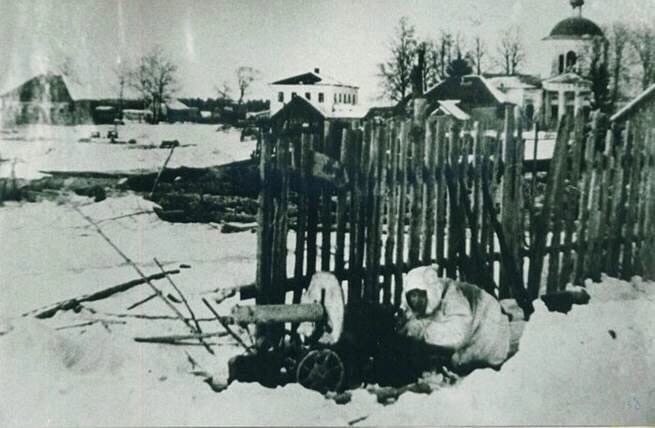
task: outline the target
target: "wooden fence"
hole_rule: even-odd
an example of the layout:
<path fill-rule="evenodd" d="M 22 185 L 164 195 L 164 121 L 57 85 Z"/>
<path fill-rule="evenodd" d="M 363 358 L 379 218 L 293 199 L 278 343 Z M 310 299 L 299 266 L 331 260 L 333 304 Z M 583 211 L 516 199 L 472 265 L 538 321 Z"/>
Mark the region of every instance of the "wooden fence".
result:
<path fill-rule="evenodd" d="M 560 122 L 549 171 L 540 173 L 533 162 L 524 161 L 525 143 L 521 122 L 514 120 L 515 112 L 507 107 L 503 130 L 483 130 L 476 123 L 468 127 L 444 117 L 372 121 L 355 130 L 326 123 L 318 128 L 287 128 L 262 131 L 260 138 L 260 172 L 263 185 L 260 198 L 256 292 L 258 303 L 284 303 L 287 291 L 293 291 L 293 302 L 297 302 L 311 275 L 318 270 L 334 272 L 344 285 L 349 301 L 364 299 L 399 305 L 404 271 L 420 265 L 437 264 L 440 274 L 472 282 L 499 297 L 515 297 L 525 309 L 538 295 L 563 289 L 568 282 L 579 284 L 587 277 L 598 279 L 601 272 L 624 278 L 644 272 L 655 238 L 655 143 L 652 130 L 643 124 L 626 123 L 624 129 L 614 126 L 608 130 L 604 116 L 595 113 L 589 123 L 581 117 Z"/>

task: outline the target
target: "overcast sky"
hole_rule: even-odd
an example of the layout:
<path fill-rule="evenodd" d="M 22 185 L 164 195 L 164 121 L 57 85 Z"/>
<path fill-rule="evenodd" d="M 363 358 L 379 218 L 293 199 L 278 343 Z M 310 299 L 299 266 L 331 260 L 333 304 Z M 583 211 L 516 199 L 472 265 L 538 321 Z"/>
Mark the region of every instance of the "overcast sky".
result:
<path fill-rule="evenodd" d="M 437 36 L 442 29 L 461 33 L 470 38 L 479 33 L 484 37 L 489 49 L 494 51 L 498 33 L 511 24 L 520 24 L 528 54 L 527 73 L 539 59 L 539 43 L 558 21 L 573 14 L 568 0 L 352 0 L 326 1 L 275 0 L 195 1 L 143 0 L 0 0 L 0 89 L 16 84 L 39 72 L 51 69 L 65 55 L 69 55 L 81 80 L 109 88 L 113 85 L 112 67 L 119 61 L 131 61 L 156 44 L 160 45 L 178 62 L 181 87 L 178 96 L 215 97 L 214 87 L 225 80 L 235 87 L 234 69 L 241 65 L 253 66 L 261 71 L 261 79 L 253 89 L 251 97 L 266 97 L 266 83 L 318 67 L 341 80 L 361 86 L 361 100 L 372 100 L 379 92 L 375 66 L 385 58 L 393 30 L 401 16 L 408 16 L 421 36 Z M 655 0 L 587 0 L 582 14 L 602 25 L 618 20 L 655 23 Z"/>

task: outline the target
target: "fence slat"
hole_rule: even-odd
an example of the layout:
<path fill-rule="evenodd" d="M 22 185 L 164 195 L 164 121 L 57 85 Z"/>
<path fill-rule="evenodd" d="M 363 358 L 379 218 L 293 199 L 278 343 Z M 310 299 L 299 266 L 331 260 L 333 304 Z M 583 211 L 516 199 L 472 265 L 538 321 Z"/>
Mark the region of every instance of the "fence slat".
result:
<path fill-rule="evenodd" d="M 271 265 L 273 229 L 272 221 L 273 217 L 273 198 L 271 174 L 273 145 L 276 143 L 268 131 L 260 132 L 260 157 L 259 170 L 261 183 L 262 183 L 259 196 L 258 225 L 258 237 L 256 284 L 257 292 L 256 299 L 259 304 L 267 303 L 267 292 L 272 281 L 271 272 Z"/>
<path fill-rule="evenodd" d="M 303 133 L 299 142 L 296 146 L 296 159 L 298 159 L 298 169 L 299 173 L 298 178 L 297 211 L 296 222 L 296 239 L 294 269 L 294 277 L 296 284 L 293 295 L 293 303 L 300 303 L 303 288 L 302 283 L 302 279 L 304 275 L 304 268 L 306 229 L 308 205 L 308 175 L 310 172 L 308 170 L 309 156 L 311 152 L 311 143 L 309 134 Z"/>
<path fill-rule="evenodd" d="M 321 233 L 321 271 L 330 271 L 331 249 L 332 211 L 332 185 L 324 183 L 320 185 L 321 193 L 320 213 Z M 334 141 L 336 128 L 326 121 L 324 133 L 322 137 L 320 150 L 322 153 L 334 158 Z"/>
<path fill-rule="evenodd" d="M 579 188 L 580 186 L 580 168 L 582 156 L 584 149 L 582 142 L 584 137 L 584 130 L 585 122 L 582 113 L 578 113 L 575 120 L 572 143 L 570 147 L 570 168 L 568 172 L 568 181 L 565 194 L 566 204 L 567 209 L 564 210 L 565 224 L 564 236 L 563 253 L 562 266 L 558 288 L 562 289 L 568 282 L 572 280 L 571 276 L 574 270 L 574 251 L 571 249 L 576 228 L 577 209 L 581 195 Z"/>
<path fill-rule="evenodd" d="M 349 238 L 350 245 L 349 250 L 349 261 L 348 265 L 349 276 L 348 299 L 349 303 L 355 301 L 361 296 L 361 280 L 359 274 L 361 267 L 361 257 L 359 252 L 360 244 L 360 230 L 363 226 L 360 221 L 361 219 L 361 174 L 360 161 L 363 143 L 362 132 L 359 130 L 353 131 L 352 148 L 352 155 L 350 159 L 349 166 L 350 177 L 352 185 L 352 189 L 350 203 L 351 211 Z"/>
<path fill-rule="evenodd" d="M 411 183 L 409 195 L 410 197 L 410 209 L 408 255 L 410 268 L 420 265 L 422 223 L 423 173 L 424 135 L 419 127 L 414 126 L 411 132 L 410 145 L 411 143 Z"/>
<path fill-rule="evenodd" d="M 631 172 L 630 176 L 628 204 L 626 208 L 627 212 L 625 224 L 625 230 L 623 252 L 622 259 L 623 277 L 628 278 L 635 273 L 633 266 L 634 262 L 633 258 L 634 254 L 633 247 L 639 195 L 639 178 L 640 174 L 639 161 L 639 155 L 643 141 L 641 133 L 638 126 L 635 126 L 631 138 L 632 140 L 630 156 L 630 168 Z"/>
<path fill-rule="evenodd" d="M 515 124 L 514 108 L 508 105 L 505 110 L 505 116 L 503 146 L 503 168 L 502 182 L 501 221 L 507 242 L 508 247 L 511 252 L 510 257 L 517 261 L 521 260 L 520 251 L 522 240 L 521 220 L 522 212 L 520 205 L 520 192 L 522 153 L 520 158 L 518 151 L 520 147 L 518 136 L 514 138 Z M 499 295 L 500 299 L 510 297 L 510 281 L 505 268 L 501 267 L 500 274 Z M 519 270 L 522 272 L 522 265 Z"/>
<path fill-rule="evenodd" d="M 458 185 L 455 178 L 451 186 L 447 184 L 448 192 L 448 212 L 447 251 L 447 259 L 446 273 L 449 278 L 457 279 L 458 238 L 457 223 L 453 218 L 454 213 L 453 206 L 457 206 Z M 460 127 L 458 122 L 452 120 L 450 128 L 450 133 L 448 141 L 448 155 L 446 160 L 447 164 L 445 165 L 446 171 L 452 171 L 453 177 L 457 177 L 459 173 L 458 151 Z"/>
<path fill-rule="evenodd" d="M 319 215 L 319 201 L 320 189 L 317 180 L 312 176 L 314 153 L 318 145 L 319 139 L 317 135 L 311 133 L 309 146 L 304 150 L 306 155 L 305 160 L 305 165 L 307 169 L 308 199 L 307 226 L 307 233 L 306 266 L 307 276 L 311 277 L 316 271 L 317 257 L 318 253 L 317 248 L 317 240 Z"/>
<path fill-rule="evenodd" d="M 445 169 L 448 145 L 446 133 L 448 124 L 446 117 L 441 117 L 437 119 L 436 140 L 436 182 L 437 186 L 436 193 L 436 232 L 435 236 L 436 256 L 436 260 L 440 277 L 444 275 L 445 267 L 444 259 L 445 257 L 445 244 L 446 238 L 445 231 L 447 219 L 447 190 L 445 180 Z"/>
<path fill-rule="evenodd" d="M 289 136 L 283 136 L 278 139 L 277 145 L 276 162 L 276 184 L 279 185 L 279 193 L 278 198 L 274 198 L 274 243 L 273 241 L 274 255 L 272 281 L 270 285 L 269 303 L 284 303 L 285 299 L 287 274 L 287 251 L 288 217 L 289 179 L 289 165 L 290 161 L 289 150 Z"/>
<path fill-rule="evenodd" d="M 389 186 L 389 193 L 387 207 L 387 236 L 385 244 L 384 262 L 385 266 L 389 268 L 393 266 L 393 261 L 398 224 L 398 210 L 399 198 L 398 171 L 400 138 L 398 134 L 398 130 L 394 122 L 391 122 L 392 127 L 390 131 L 389 164 L 388 180 Z M 391 289 L 392 275 L 392 271 L 387 269 L 384 274 L 383 291 L 383 304 L 390 304 L 392 300 Z M 400 133 L 403 132 L 401 127 Z"/>
<path fill-rule="evenodd" d="M 554 200 L 557 194 L 562 191 L 563 175 L 564 168 L 567 156 L 567 147 L 569 130 L 565 119 L 562 119 L 558 127 L 558 131 L 552 160 L 550 165 L 543 206 L 540 215 L 537 217 L 535 227 L 535 239 L 533 245 L 528 276 L 528 293 L 531 299 L 537 298 L 539 294 L 541 283 L 541 278 L 546 250 L 546 244 L 551 214 L 553 208 Z M 581 140 L 577 143 L 581 144 Z"/>
<path fill-rule="evenodd" d="M 402 299 L 402 291 L 404 263 L 405 259 L 404 253 L 405 233 L 406 200 L 408 181 L 408 175 L 407 171 L 408 167 L 409 134 L 411 127 L 411 122 L 406 121 L 402 123 L 399 145 L 400 156 L 399 173 L 400 178 L 399 203 L 399 207 L 398 212 L 400 217 L 398 221 L 396 255 L 396 259 L 394 277 L 394 306 L 400 306 Z"/>
<path fill-rule="evenodd" d="M 340 280 L 344 279 L 345 269 L 344 271 L 345 255 L 345 237 L 348 209 L 348 187 L 342 186 L 337 189 L 337 213 L 336 217 L 337 227 L 336 241 L 335 260 L 335 274 Z M 347 129 L 342 129 L 341 142 L 339 154 L 339 160 L 342 167 L 346 169 L 349 180 L 351 179 L 352 173 L 347 167 L 349 157 L 352 152 L 350 135 Z"/>
<path fill-rule="evenodd" d="M 376 124 L 373 128 L 370 137 L 369 149 L 370 153 L 367 166 L 369 185 L 367 198 L 369 202 L 369 215 L 367 227 L 366 258 L 366 283 L 364 293 L 364 298 L 369 301 L 376 301 L 379 299 L 378 295 L 378 277 L 379 255 L 378 248 L 380 241 L 378 225 L 380 221 L 380 191 L 379 172 L 381 152 L 384 150 L 384 136 L 380 124 Z"/>
<path fill-rule="evenodd" d="M 424 214 L 423 222 L 425 226 L 425 230 L 423 234 L 424 242 L 423 246 L 422 261 L 422 265 L 428 265 L 432 263 L 433 238 L 435 229 L 436 213 L 436 177 L 435 173 L 436 159 L 436 146 L 435 142 L 436 124 L 433 119 L 428 119 L 425 124 L 426 130 L 425 134 L 424 167 L 425 171 L 424 180 L 425 181 Z"/>

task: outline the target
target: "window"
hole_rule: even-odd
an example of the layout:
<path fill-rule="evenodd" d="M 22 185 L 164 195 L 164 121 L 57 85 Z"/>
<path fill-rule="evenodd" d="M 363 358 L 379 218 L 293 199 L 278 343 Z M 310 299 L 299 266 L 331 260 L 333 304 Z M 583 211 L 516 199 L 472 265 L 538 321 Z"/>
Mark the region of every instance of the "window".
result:
<path fill-rule="evenodd" d="M 338 102 L 337 101 L 337 95 L 335 92 L 334 97 L 334 103 Z"/>
<path fill-rule="evenodd" d="M 353 94 L 352 99 L 352 104 L 356 104 L 356 96 L 357 95 Z"/>
<path fill-rule="evenodd" d="M 560 74 L 564 72 L 565 63 L 564 62 L 564 55 L 560 55 L 559 57 L 558 72 Z"/>
<path fill-rule="evenodd" d="M 324 101 L 324 93 L 320 92 L 318 95 L 318 101 L 319 103 L 323 103 Z"/>
<path fill-rule="evenodd" d="M 338 101 L 340 104 L 343 100 L 343 94 L 339 94 L 338 97 Z"/>
<path fill-rule="evenodd" d="M 566 69 L 568 70 L 572 70 L 576 64 L 577 60 L 577 56 L 575 52 L 571 51 L 569 51 L 566 55 Z"/>
<path fill-rule="evenodd" d="M 305 97 L 307 100 L 311 100 L 311 93 L 307 92 L 305 93 Z"/>
<path fill-rule="evenodd" d="M 278 91 L 278 102 L 284 102 L 284 93 L 280 91 L 279 93 Z"/>

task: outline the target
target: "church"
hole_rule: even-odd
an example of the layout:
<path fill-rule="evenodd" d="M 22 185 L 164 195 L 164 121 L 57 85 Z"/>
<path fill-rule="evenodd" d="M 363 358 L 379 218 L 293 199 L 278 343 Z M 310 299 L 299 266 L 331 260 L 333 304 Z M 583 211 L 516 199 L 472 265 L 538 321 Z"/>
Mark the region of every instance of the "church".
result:
<path fill-rule="evenodd" d="M 504 94 L 507 101 L 521 107 L 525 117 L 530 124 L 538 123 L 541 129 L 554 130 L 560 118 L 566 115 L 572 115 L 581 110 L 587 115 L 591 108 L 592 94 L 592 82 L 584 77 L 589 75 L 592 59 L 596 57 L 602 61 L 605 59 L 607 42 L 604 33 L 596 23 L 582 16 L 582 8 L 585 0 L 571 0 L 575 15 L 560 21 L 541 42 L 542 61 L 537 75 L 522 74 L 506 75 L 485 75 L 486 79 L 496 88 Z"/>

